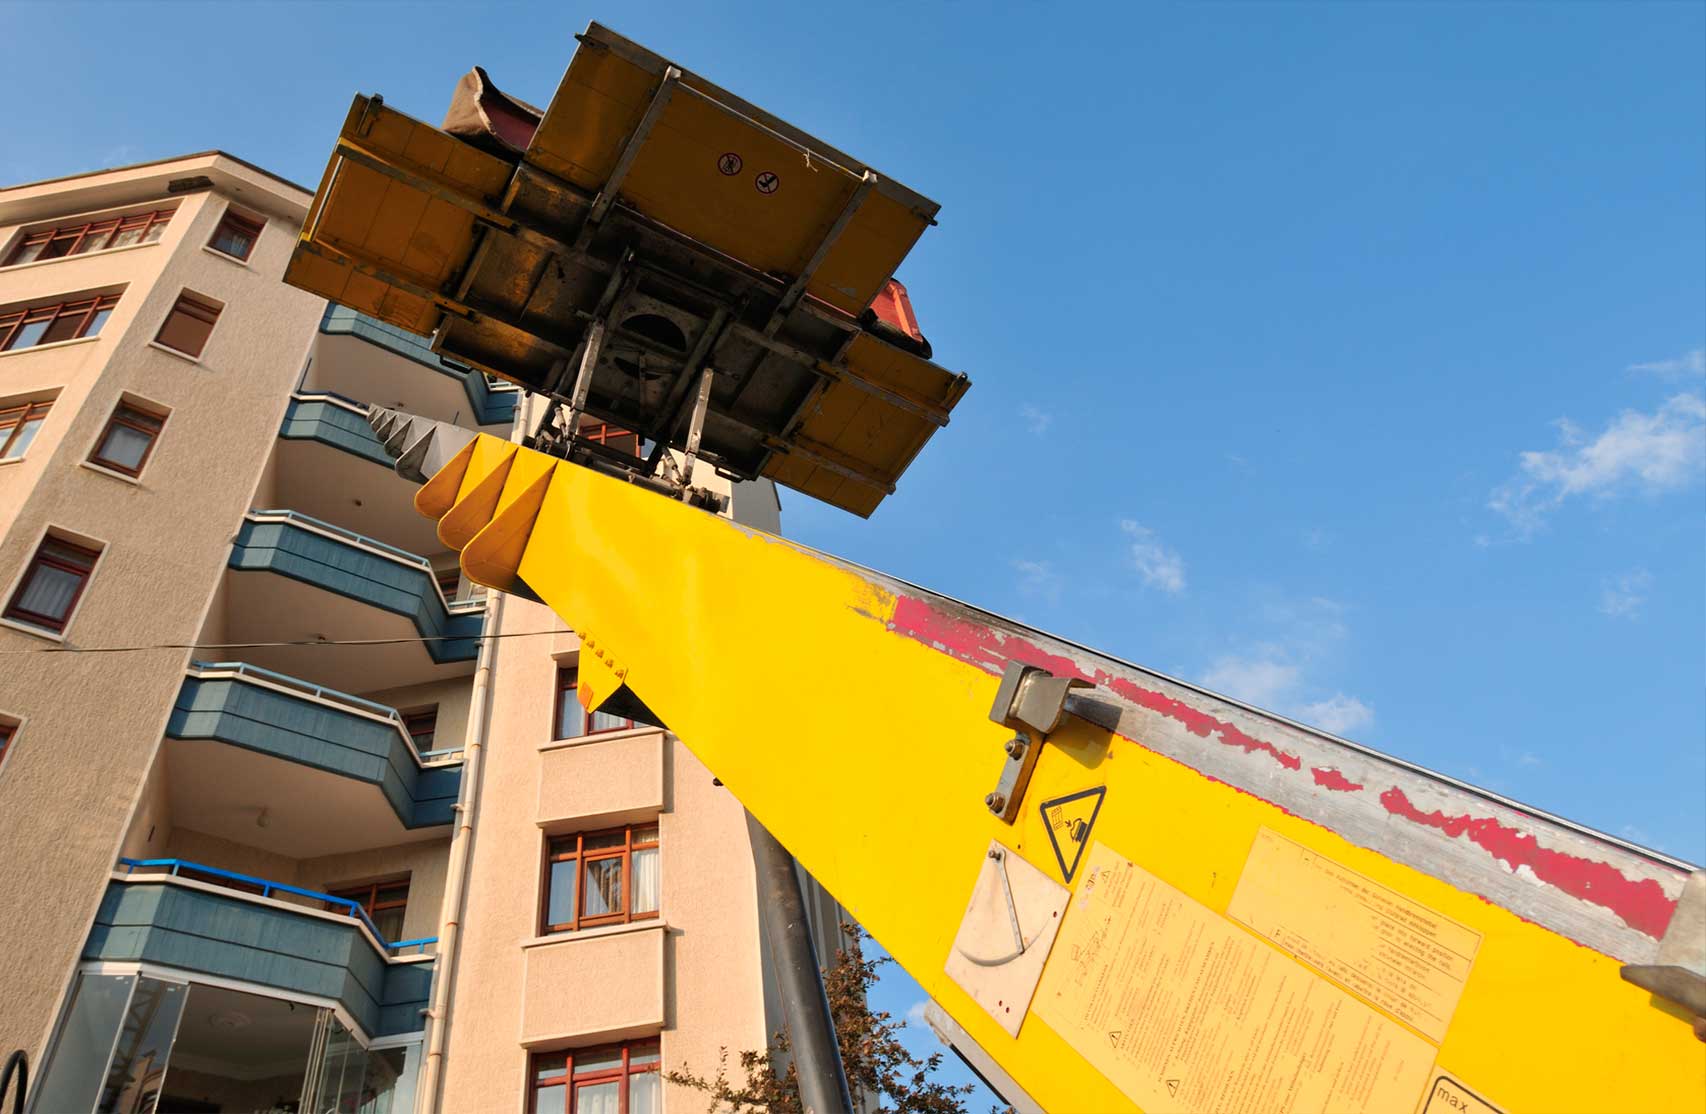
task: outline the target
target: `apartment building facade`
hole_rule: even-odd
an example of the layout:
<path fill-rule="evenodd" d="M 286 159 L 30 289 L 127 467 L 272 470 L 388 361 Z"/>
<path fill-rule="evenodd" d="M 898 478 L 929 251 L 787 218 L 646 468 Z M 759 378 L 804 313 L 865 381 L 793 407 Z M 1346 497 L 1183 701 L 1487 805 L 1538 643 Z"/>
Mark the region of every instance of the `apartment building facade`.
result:
<path fill-rule="evenodd" d="M 495 378 L 439 360 L 425 340 L 318 300 L 279 282 L 311 195 L 223 152 L 210 153 L 0 190 L 0 840 L 0 940 L 0 1049 L 30 1052 L 36 1112 L 510 1111 L 642 1114 L 704 1103 L 662 1083 L 670 1067 L 714 1070 L 720 1049 L 760 1048 L 781 1017 L 767 974 L 744 811 L 679 741 L 657 726 L 582 713 L 574 695 L 578 638 L 540 604 L 488 594 L 464 579 L 366 419 L 375 404 L 510 437 L 535 409 Z M 775 530 L 776 496 L 766 483 L 729 492 L 737 518 Z M 839 909 L 813 890 L 820 955 L 834 948 Z"/>

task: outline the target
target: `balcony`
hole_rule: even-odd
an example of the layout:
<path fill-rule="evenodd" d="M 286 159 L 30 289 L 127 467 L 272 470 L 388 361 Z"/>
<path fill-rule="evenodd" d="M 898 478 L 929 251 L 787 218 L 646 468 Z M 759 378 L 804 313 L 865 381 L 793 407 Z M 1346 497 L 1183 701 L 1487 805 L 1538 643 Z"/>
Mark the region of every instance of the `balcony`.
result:
<path fill-rule="evenodd" d="M 484 599 L 447 601 L 428 559 L 376 539 L 293 510 L 258 510 L 244 517 L 229 559 L 222 611 L 211 640 L 245 644 L 267 643 L 248 655 L 255 663 L 281 673 L 365 691 L 407 686 L 471 672 L 484 622 Z"/>
<path fill-rule="evenodd" d="M 244 663 L 195 663 L 187 675 L 168 721 L 164 776 L 178 815 L 196 818 L 193 828 L 242 843 L 256 837 L 256 802 L 271 802 L 266 840 L 277 851 L 301 858 L 400 843 L 438 833 L 422 830 L 449 825 L 462 780 L 460 746 L 417 754 L 399 712 L 384 705 Z"/>
<path fill-rule="evenodd" d="M 410 553 L 435 557 L 440 565 L 454 564 L 454 557 L 436 537 L 436 523 L 415 511 L 413 501 L 418 486 L 395 474 L 392 460 L 368 423 L 366 406 L 333 392 L 298 392 L 293 394 L 275 447 L 273 464 L 256 499 L 264 505 L 289 507 L 305 514 L 363 534 Z"/>
<path fill-rule="evenodd" d="M 435 419 L 506 434 L 512 421 L 519 392 L 508 384 L 494 384 L 478 371 L 442 359 L 431 348 L 429 340 L 336 305 L 329 305 L 323 319 L 305 386 L 316 391 L 330 391 Z"/>
<path fill-rule="evenodd" d="M 360 908 L 335 896 L 176 859 L 123 860 L 109 883 L 83 951 L 83 960 L 110 963 L 142 963 L 337 1003 L 369 1038 L 420 1031 L 435 964 L 434 956 L 419 954 L 437 940 L 384 941 Z"/>

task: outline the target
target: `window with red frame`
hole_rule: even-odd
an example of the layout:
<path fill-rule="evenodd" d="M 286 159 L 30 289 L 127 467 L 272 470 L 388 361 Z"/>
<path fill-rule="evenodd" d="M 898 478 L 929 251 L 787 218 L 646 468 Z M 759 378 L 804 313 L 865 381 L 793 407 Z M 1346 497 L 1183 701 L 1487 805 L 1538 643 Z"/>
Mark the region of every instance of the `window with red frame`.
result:
<path fill-rule="evenodd" d="M 0 405 L 0 460 L 21 458 L 32 442 L 51 407 L 51 400 L 9 405 Z"/>
<path fill-rule="evenodd" d="M 264 221 L 242 215 L 228 208 L 207 245 L 215 251 L 241 261 L 246 261 L 252 252 L 264 225 Z"/>
<path fill-rule="evenodd" d="M 88 297 L 26 308 L 0 312 L 0 351 L 20 350 L 36 346 L 97 335 L 120 298 L 116 294 L 92 298 Z"/>
<path fill-rule="evenodd" d="M 531 1087 L 529 1114 L 662 1114 L 659 1041 L 650 1039 L 608 1046 L 533 1054 L 530 1060 Z"/>
<path fill-rule="evenodd" d="M 0 722 L 0 763 L 3 763 L 5 756 L 14 736 L 16 729 L 16 724 Z"/>
<path fill-rule="evenodd" d="M 155 338 L 156 343 L 193 357 L 199 358 L 223 308 L 186 292 L 180 295 Z"/>
<path fill-rule="evenodd" d="M 546 934 L 657 917 L 659 904 L 659 830 L 655 824 L 549 838 L 547 845 L 546 896 L 542 928 Z"/>
<path fill-rule="evenodd" d="M 33 557 L 3 615 L 7 618 L 55 632 L 63 631 L 91 576 L 99 551 L 70 543 L 50 536 L 44 540 Z"/>
<path fill-rule="evenodd" d="M 553 739 L 567 739 L 649 725 L 637 720 L 600 711 L 588 713 L 580 706 L 577 693 L 577 670 L 572 666 L 558 666 Z"/>
<path fill-rule="evenodd" d="M 5 266 L 63 257 L 159 240 L 175 211 L 175 207 L 89 222 L 61 225 L 28 233 L 21 238 L 5 261 Z"/>
<path fill-rule="evenodd" d="M 454 601 L 461 577 L 459 566 L 452 565 L 447 568 L 435 570 L 434 576 L 443 597 L 448 601 Z"/>
<path fill-rule="evenodd" d="M 389 943 L 401 940 L 409 890 L 409 877 L 403 877 L 359 886 L 327 891 L 333 896 L 353 901 L 361 907 L 378 930 L 383 941 Z"/>
<path fill-rule="evenodd" d="M 115 410 L 90 457 L 90 462 L 134 477 L 139 476 L 162 429 L 164 417 L 122 402 Z"/>
<path fill-rule="evenodd" d="M 641 448 L 640 437 L 636 432 L 606 423 L 594 422 L 583 422 L 579 428 L 579 434 L 582 439 L 606 446 L 625 455 L 639 457 Z"/>
<path fill-rule="evenodd" d="M 427 708 L 402 714 L 404 725 L 418 754 L 432 750 L 436 732 L 437 705 Z"/>

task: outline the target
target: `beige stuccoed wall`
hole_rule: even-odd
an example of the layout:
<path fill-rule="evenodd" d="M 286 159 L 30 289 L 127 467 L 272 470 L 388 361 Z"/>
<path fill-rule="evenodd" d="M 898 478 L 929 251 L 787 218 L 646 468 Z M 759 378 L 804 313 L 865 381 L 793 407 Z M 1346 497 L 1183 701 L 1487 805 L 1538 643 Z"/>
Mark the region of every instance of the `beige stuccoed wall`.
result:
<path fill-rule="evenodd" d="M 49 387 L 61 391 L 47 422 L 23 463 L 0 467 L 0 590 L 9 595 L 43 532 L 50 524 L 103 541 L 107 547 L 62 643 L 0 627 L 0 650 L 188 643 L 196 637 L 236 529 L 272 443 L 322 303 L 278 283 L 307 196 L 221 156 L 202 156 L 179 164 L 0 191 L 0 242 L 9 242 L 15 226 L 124 203 L 123 190 L 163 190 L 166 178 L 209 173 L 219 191 L 186 195 L 160 244 L 0 271 L 0 305 L 120 283 L 130 284 L 98 339 L 0 356 L 0 398 Z M 8 657 L 0 678 L 0 713 L 24 720 L 0 772 L 0 893 L 31 895 L 30 900 L 0 902 L 0 939 L 31 941 L 31 947 L 0 949 L 0 1049 L 25 1048 L 36 1063 L 149 770 L 189 654 L 182 650 L 157 650 L 121 655 L 50 654 Z M 139 484 L 79 466 L 126 389 L 173 411 Z M 148 346 L 179 291 L 187 287 L 227 303 L 199 364 Z M 250 206 L 269 207 L 270 221 L 247 267 L 202 250 L 229 198 L 236 190 Z"/>
<path fill-rule="evenodd" d="M 742 809 L 683 746 L 660 732 L 639 732 L 565 747 L 551 740 L 556 660 L 578 646 L 549 608 L 512 597 L 506 599 L 494 664 L 489 729 L 461 946 L 450 1001 L 442 1111 L 524 1110 L 528 1041 L 546 1048 L 661 1032 L 665 1070 L 683 1066 L 714 1072 L 719 1048 L 757 1048 L 764 1043 L 765 1024 L 754 878 Z M 661 845 L 661 918 L 638 930 L 594 930 L 542 940 L 537 936 L 546 834 L 644 819 L 658 813 Z M 668 1108 L 699 1109 L 699 1095 L 669 1093 Z"/>
<path fill-rule="evenodd" d="M 449 749 L 462 746 L 465 740 L 471 690 L 470 678 L 459 677 L 442 681 L 356 694 L 364 698 L 405 712 L 430 705 L 438 706 L 433 749 Z"/>

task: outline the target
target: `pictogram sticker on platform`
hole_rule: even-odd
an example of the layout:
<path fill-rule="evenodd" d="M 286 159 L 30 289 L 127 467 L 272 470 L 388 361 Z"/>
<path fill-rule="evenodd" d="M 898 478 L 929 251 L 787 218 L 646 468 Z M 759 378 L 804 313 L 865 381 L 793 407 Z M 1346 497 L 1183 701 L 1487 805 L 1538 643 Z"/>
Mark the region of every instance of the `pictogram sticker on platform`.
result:
<path fill-rule="evenodd" d="M 1071 882 L 1089 838 L 1107 788 L 1102 786 L 1046 801 L 1041 804 L 1040 809 L 1064 881 Z"/>
<path fill-rule="evenodd" d="M 726 176 L 733 176 L 739 173 L 743 165 L 743 160 L 739 154 L 732 152 L 727 152 L 720 156 L 717 165 L 720 172 Z"/>
<path fill-rule="evenodd" d="M 774 194 L 779 188 L 780 184 L 779 176 L 769 170 L 758 174 L 754 180 L 755 187 L 759 193 L 766 195 Z"/>

